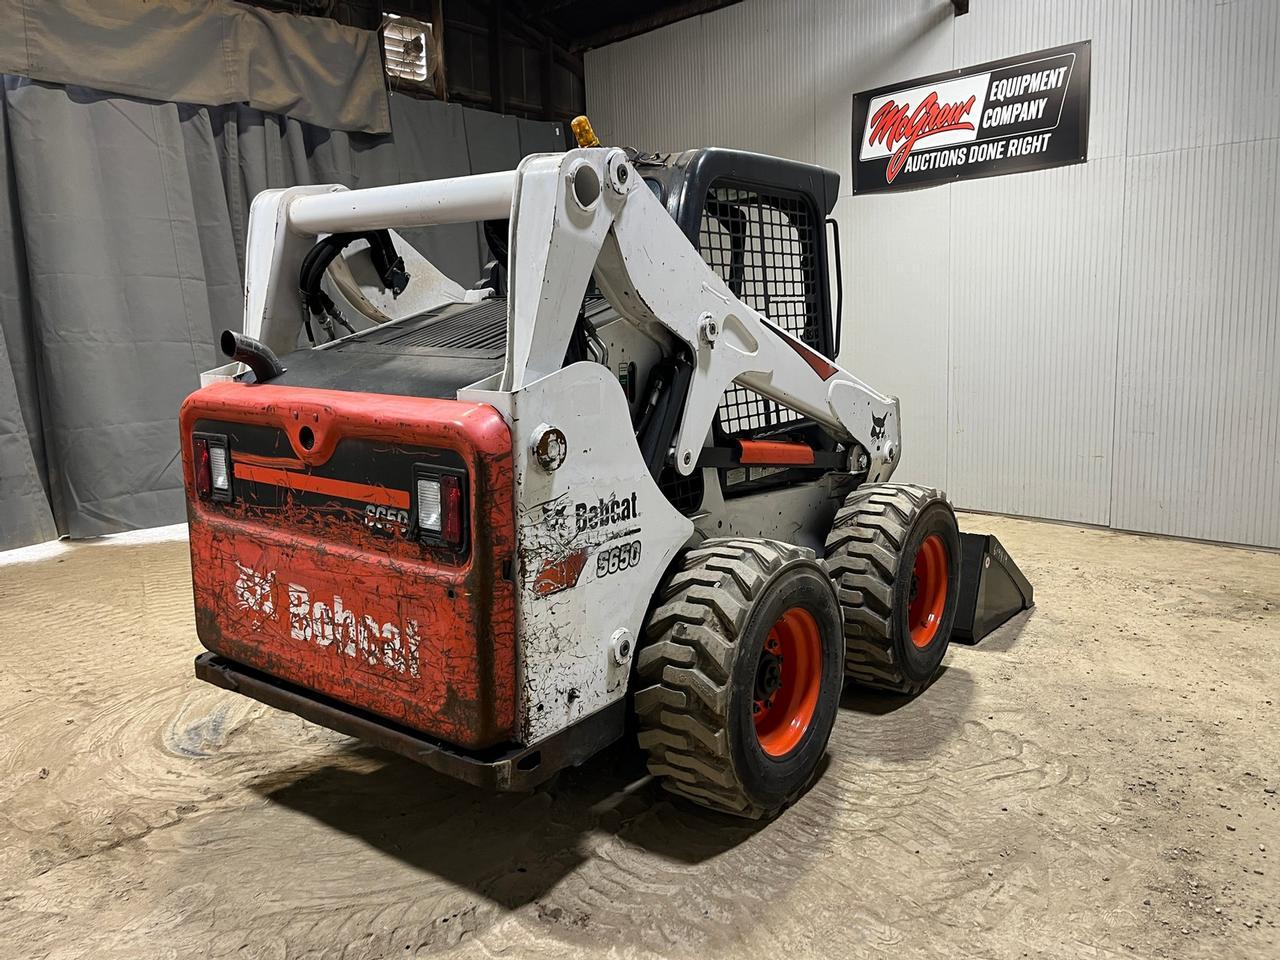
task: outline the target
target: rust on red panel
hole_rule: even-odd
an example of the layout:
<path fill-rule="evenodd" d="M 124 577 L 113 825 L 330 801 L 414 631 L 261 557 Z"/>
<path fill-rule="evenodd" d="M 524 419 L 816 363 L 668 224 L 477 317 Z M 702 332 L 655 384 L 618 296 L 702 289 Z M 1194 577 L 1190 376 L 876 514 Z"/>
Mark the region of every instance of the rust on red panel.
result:
<path fill-rule="evenodd" d="M 511 438 L 507 425 L 491 406 L 460 401 L 351 393 L 263 384 L 216 383 L 189 396 L 180 416 L 198 634 L 203 645 L 217 654 L 459 746 L 476 749 L 511 740 L 515 727 L 514 588 L 510 574 L 515 534 Z M 422 543 L 414 536 L 410 510 L 417 463 L 445 464 L 467 474 L 468 546 L 461 555 Z M 192 433 L 227 435 L 235 496 L 230 504 L 200 499 L 194 493 Z"/>

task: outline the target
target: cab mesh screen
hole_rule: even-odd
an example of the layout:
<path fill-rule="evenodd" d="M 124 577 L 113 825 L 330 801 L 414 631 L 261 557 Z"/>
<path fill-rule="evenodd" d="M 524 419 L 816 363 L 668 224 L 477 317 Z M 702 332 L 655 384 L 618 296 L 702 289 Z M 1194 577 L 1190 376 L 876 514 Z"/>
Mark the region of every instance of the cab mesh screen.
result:
<path fill-rule="evenodd" d="M 772 322 L 816 349 L 822 350 L 821 327 L 822 315 L 817 266 L 817 220 L 806 200 L 798 197 L 766 194 L 750 189 L 717 185 L 708 192 L 699 231 L 699 249 L 704 260 L 744 303 L 768 317 Z M 721 426 L 728 434 L 757 433 L 801 418 L 799 414 L 735 383 L 725 393 L 718 411 Z"/>

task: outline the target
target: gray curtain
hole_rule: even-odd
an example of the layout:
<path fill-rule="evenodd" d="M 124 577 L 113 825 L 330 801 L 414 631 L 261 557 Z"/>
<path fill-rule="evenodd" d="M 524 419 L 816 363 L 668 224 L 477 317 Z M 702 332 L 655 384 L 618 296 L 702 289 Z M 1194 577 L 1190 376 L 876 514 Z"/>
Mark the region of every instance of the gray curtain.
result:
<path fill-rule="evenodd" d="M 285 115 L 329 128 L 385 134 L 391 130 L 378 32 L 344 26 L 327 17 L 297 16 L 225 0 L 0 0 L 0 72 L 68 86 L 87 85 L 116 94 L 175 102 L 217 105 L 242 102 L 260 110 Z"/>
<path fill-rule="evenodd" d="M 60 533 L 78 538 L 174 522 L 184 518 L 175 416 L 183 398 L 198 385 L 198 373 L 221 362 L 213 346 L 221 329 L 241 327 L 243 239 L 251 199 L 262 188 L 337 181 L 353 188 L 510 168 L 525 154 L 564 149 L 560 125 L 519 120 L 434 102 L 391 97 L 391 136 L 331 131 L 241 105 L 211 107 L 160 103 L 6 76 L 0 110 L 0 169 L 5 181 L 0 193 L 0 549 L 48 539 Z M 405 232 L 406 237 L 451 277 L 469 286 L 480 274 L 482 250 L 478 228 L 464 225 Z"/>

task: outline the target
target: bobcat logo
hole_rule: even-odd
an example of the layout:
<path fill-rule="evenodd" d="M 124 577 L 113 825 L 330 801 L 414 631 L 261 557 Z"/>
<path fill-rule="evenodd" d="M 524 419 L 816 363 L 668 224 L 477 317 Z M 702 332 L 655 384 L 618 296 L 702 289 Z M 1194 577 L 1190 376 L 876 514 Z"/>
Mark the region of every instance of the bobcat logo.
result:
<path fill-rule="evenodd" d="M 568 502 L 562 496 L 554 500 L 541 505 L 542 517 L 542 522 L 553 536 L 563 540 L 569 533 Z"/>
<path fill-rule="evenodd" d="M 873 414 L 871 415 L 872 425 L 870 436 L 871 440 L 880 440 L 884 438 L 886 433 L 885 426 L 888 414 L 887 413 L 883 416 L 878 418 Z"/>
<path fill-rule="evenodd" d="M 258 612 L 270 618 L 274 616 L 274 607 L 273 590 L 276 572 L 272 571 L 263 576 L 252 569 L 234 560 L 240 574 L 234 586 L 239 608 L 251 612 Z"/>

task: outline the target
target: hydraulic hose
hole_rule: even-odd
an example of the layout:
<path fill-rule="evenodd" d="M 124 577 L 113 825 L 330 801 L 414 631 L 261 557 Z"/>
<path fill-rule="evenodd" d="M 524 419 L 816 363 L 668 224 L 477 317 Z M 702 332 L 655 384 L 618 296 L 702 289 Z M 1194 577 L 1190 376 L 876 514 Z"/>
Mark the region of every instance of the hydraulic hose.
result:
<path fill-rule="evenodd" d="M 321 281 L 327 269 L 347 245 L 360 238 L 368 241 L 370 259 L 383 283 L 398 297 L 405 289 L 410 278 L 404 267 L 403 259 L 397 254 L 388 230 L 369 231 L 332 234 L 317 242 L 304 257 L 299 274 L 299 289 L 304 308 L 303 320 L 309 341 L 314 345 L 315 339 L 311 321 L 312 316 L 322 316 L 330 319 L 321 321 L 333 339 L 332 321 L 336 321 L 351 332 L 355 332 L 351 324 L 344 319 L 332 300 L 321 288 Z"/>

